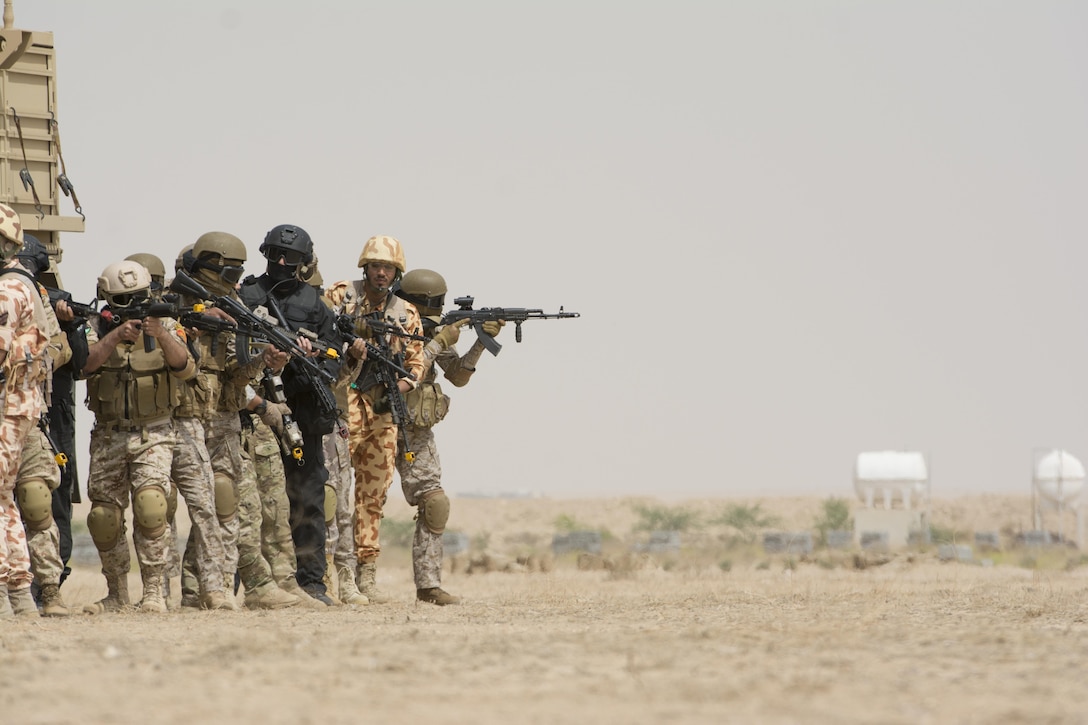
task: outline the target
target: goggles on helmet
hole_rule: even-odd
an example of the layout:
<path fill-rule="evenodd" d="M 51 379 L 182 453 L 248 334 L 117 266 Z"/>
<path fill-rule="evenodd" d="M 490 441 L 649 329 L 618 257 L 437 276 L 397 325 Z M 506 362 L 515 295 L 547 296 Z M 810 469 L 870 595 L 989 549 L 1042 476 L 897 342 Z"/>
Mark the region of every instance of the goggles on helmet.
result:
<path fill-rule="evenodd" d="M 142 290 L 134 293 L 122 293 L 109 295 L 110 306 L 123 308 L 149 300 L 149 290 Z"/>
<path fill-rule="evenodd" d="M 232 286 L 238 283 L 244 273 L 244 267 L 241 265 L 215 264 L 204 258 L 197 260 L 193 269 L 200 268 L 208 269 L 216 274 L 225 282 Z"/>
<path fill-rule="evenodd" d="M 297 266 L 305 262 L 306 256 L 303 252 L 286 248 L 271 246 L 267 246 L 264 253 L 267 260 L 274 262 L 278 262 L 281 257 L 285 265 L 290 266 Z"/>

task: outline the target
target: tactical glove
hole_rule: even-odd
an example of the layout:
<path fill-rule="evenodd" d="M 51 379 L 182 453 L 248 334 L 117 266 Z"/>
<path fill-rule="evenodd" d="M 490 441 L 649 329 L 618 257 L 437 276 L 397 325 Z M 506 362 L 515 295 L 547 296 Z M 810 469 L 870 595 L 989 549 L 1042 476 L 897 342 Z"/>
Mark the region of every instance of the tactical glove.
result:
<path fill-rule="evenodd" d="M 482 331 L 489 336 L 494 337 L 497 335 L 505 324 L 505 320 L 490 320 L 482 323 Z"/>
<path fill-rule="evenodd" d="M 261 420 L 273 430 L 277 435 L 282 436 L 284 432 L 283 423 L 283 415 L 290 415 L 292 411 L 286 403 L 276 403 L 268 402 L 265 410 L 260 415 Z"/>
<path fill-rule="evenodd" d="M 434 337 L 434 340 L 438 341 L 443 350 L 450 348 L 459 340 L 460 328 L 467 324 L 468 319 L 460 319 L 442 327 Z"/>

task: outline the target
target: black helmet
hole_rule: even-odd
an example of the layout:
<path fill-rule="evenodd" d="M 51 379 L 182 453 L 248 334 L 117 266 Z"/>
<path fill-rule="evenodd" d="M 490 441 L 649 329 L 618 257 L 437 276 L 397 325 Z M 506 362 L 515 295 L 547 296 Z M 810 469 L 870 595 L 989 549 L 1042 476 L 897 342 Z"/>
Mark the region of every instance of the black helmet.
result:
<path fill-rule="evenodd" d="M 313 258 L 313 244 L 309 235 L 303 228 L 292 225 L 278 225 L 269 231 L 259 249 L 260 253 L 271 261 L 277 261 L 282 256 L 287 266 L 296 267 L 302 264 L 309 264 Z"/>
<path fill-rule="evenodd" d="M 45 248 L 38 239 L 28 233 L 24 233 L 23 246 L 15 256 L 19 261 L 30 273 L 36 277 L 42 272 L 49 268 L 49 257 Z"/>

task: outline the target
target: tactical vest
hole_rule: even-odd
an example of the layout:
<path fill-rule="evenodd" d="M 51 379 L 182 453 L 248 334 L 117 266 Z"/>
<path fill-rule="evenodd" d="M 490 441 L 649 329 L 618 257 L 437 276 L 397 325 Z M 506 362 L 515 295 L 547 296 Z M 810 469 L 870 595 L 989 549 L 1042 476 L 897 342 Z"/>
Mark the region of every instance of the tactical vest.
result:
<path fill-rule="evenodd" d="M 197 374 L 189 380 L 178 384 L 179 392 L 179 401 L 174 416 L 184 418 L 192 417 L 208 421 L 216 412 L 220 404 L 226 374 L 228 346 L 227 335 L 220 333 L 202 333 L 194 338 L 190 338 L 189 345 L 196 360 Z"/>
<path fill-rule="evenodd" d="M 106 361 L 87 381 L 88 408 L 95 413 L 97 424 L 116 423 L 123 427 L 132 427 L 172 415 L 180 400 L 180 389 L 183 383 L 170 374 L 166 360 L 159 345 L 151 353 L 145 352 L 142 333 L 134 343 L 123 343 L 116 346 Z"/>
<path fill-rule="evenodd" d="M 351 300 L 345 305 L 344 312 L 354 317 L 354 332 L 361 337 L 368 339 L 373 337 L 372 331 L 366 324 L 363 314 L 365 299 L 362 279 L 352 282 L 354 289 L 354 294 Z M 379 362 L 364 361 L 362 372 L 358 380 L 358 389 L 369 397 L 373 403 L 377 403 L 384 395 L 384 388 L 376 387 Z M 401 321 L 409 317 L 405 301 L 389 292 L 382 310 L 381 320 Z M 404 346 L 402 338 L 393 337 L 389 344 L 393 353 L 402 352 Z M 379 311 L 371 309 L 370 314 Z"/>

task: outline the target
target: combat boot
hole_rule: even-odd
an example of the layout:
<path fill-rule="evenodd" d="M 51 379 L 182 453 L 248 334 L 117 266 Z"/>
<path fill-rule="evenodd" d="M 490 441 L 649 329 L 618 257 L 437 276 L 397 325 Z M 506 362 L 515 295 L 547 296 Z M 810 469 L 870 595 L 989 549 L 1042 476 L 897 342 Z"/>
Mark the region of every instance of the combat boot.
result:
<path fill-rule="evenodd" d="M 350 566 L 338 566 L 336 568 L 340 599 L 344 604 L 351 605 L 366 605 L 370 603 L 369 599 L 359 591 L 355 578 L 355 573 Z"/>
<path fill-rule="evenodd" d="M 208 610 L 217 610 L 238 611 L 238 608 L 232 596 L 222 591 L 211 592 L 205 593 L 201 599 L 201 608 Z"/>
<path fill-rule="evenodd" d="M 110 612 L 118 612 L 130 602 L 129 598 L 127 574 L 114 575 L 106 574 L 108 590 L 107 596 L 100 601 L 84 606 L 83 613 L 94 615 Z"/>
<path fill-rule="evenodd" d="M 310 585 L 301 589 L 312 599 L 327 607 L 339 606 L 339 602 L 335 601 L 327 595 L 327 593 L 321 590 L 320 585 Z"/>
<path fill-rule="evenodd" d="M 300 598 L 279 588 L 271 581 L 252 590 L 247 590 L 245 594 L 245 604 L 248 609 L 277 609 L 295 606 L 301 603 Z"/>
<path fill-rule="evenodd" d="M 48 617 L 55 617 L 68 616 L 72 613 L 62 598 L 58 585 L 54 584 L 45 584 L 41 588 L 42 615 Z"/>
<path fill-rule="evenodd" d="M 362 595 L 368 598 L 369 603 L 378 604 L 391 602 L 391 598 L 378 588 L 376 584 L 376 562 L 369 563 L 359 563 L 357 567 L 357 575 L 358 587 Z"/>
<path fill-rule="evenodd" d="M 279 584 L 279 588 L 287 593 L 297 597 L 303 607 L 314 609 L 325 609 L 326 605 L 313 597 L 298 585 L 297 580 L 292 576 L 286 580 Z"/>
<path fill-rule="evenodd" d="M 8 598 L 8 589 L 6 584 L 0 584 L 0 620 L 10 620 L 15 618 L 15 615 Z"/>
<path fill-rule="evenodd" d="M 40 616 L 37 606 L 32 596 L 30 586 L 17 589 L 8 588 L 8 598 L 15 616 L 20 617 L 36 617 Z"/>
<path fill-rule="evenodd" d="M 337 581 L 333 574 L 335 567 L 332 554 L 326 553 L 326 568 L 322 581 L 326 589 L 325 594 L 337 605 L 341 605 L 341 597 L 337 585 Z"/>
<path fill-rule="evenodd" d="M 417 589 L 417 600 L 441 606 L 452 605 L 456 605 L 461 603 L 461 597 L 449 594 L 439 587 Z"/>
<path fill-rule="evenodd" d="M 162 585 L 163 580 L 160 571 L 154 571 L 142 575 L 143 585 L 143 591 L 141 600 L 137 606 L 141 612 L 156 613 L 164 613 L 168 610 L 163 596 Z"/>

